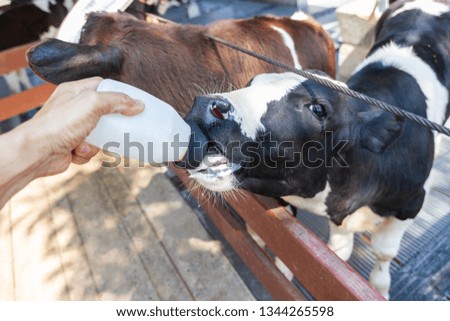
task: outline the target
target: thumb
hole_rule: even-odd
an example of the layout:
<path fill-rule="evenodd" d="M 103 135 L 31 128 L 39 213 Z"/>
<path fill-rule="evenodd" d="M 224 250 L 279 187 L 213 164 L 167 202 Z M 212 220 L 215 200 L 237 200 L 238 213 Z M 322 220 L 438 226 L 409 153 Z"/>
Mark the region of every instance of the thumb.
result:
<path fill-rule="evenodd" d="M 144 102 L 140 100 L 136 100 L 123 93 L 107 92 L 97 92 L 99 101 L 100 102 L 99 106 L 102 114 L 116 113 L 120 113 L 124 115 L 130 116 L 135 115 L 143 111 L 145 107 Z"/>

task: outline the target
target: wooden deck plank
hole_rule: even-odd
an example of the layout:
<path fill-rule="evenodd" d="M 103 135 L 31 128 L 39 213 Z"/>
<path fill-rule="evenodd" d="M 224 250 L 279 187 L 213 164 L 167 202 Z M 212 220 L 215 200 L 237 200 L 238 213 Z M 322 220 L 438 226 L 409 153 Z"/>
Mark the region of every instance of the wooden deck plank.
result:
<path fill-rule="evenodd" d="M 5 279 L 0 290 L 2 299 L 35 300 L 93 300 L 97 299 L 116 300 L 156 300 L 160 299 L 181 300 L 197 299 L 202 300 L 248 300 L 255 299 L 221 251 L 221 243 L 212 240 L 200 224 L 196 216 L 163 173 L 164 169 L 123 169 L 120 173 L 115 169 L 99 169 L 99 163 L 95 161 L 83 166 L 72 166 L 64 174 L 36 180 L 11 200 L 12 230 L 10 243 L 13 251 L 5 252 L 9 226 L 4 219 L 8 217 L 9 206 L 2 210 L 1 232 L 2 252 L 5 258 L 0 267 L 0 279 Z M 147 207 L 145 211 L 141 210 L 142 203 Z M 9 271 L 4 263 L 9 261 Z M 17 280 L 11 275 L 18 274 Z"/>
<path fill-rule="evenodd" d="M 132 168 L 120 170 L 131 189 L 132 195 L 139 201 L 149 220 L 157 232 L 159 238 L 164 245 L 183 278 L 188 285 L 196 300 L 254 300 L 254 298 L 237 273 L 222 253 L 220 242 L 212 240 L 203 228 L 197 217 L 163 173 L 163 169 L 156 173 L 148 168 Z"/>
<path fill-rule="evenodd" d="M 9 201 L 0 212 L 0 285 L 0 300 L 14 300 L 15 298 L 14 270 L 13 265 L 14 265 L 13 256 L 11 234 L 11 223 L 10 225 L 11 205 Z"/>
<path fill-rule="evenodd" d="M 52 222 L 55 233 L 55 237 L 62 266 L 62 272 L 66 282 L 70 300 L 98 300 L 99 296 L 89 264 L 77 224 L 74 219 L 66 194 L 77 186 L 72 181 L 73 176 L 77 174 L 77 169 L 73 167 L 66 172 L 60 175 L 50 177 L 42 178 L 41 183 L 42 189 L 47 191 L 47 199 L 51 213 Z"/>
<path fill-rule="evenodd" d="M 126 230 L 107 193 L 100 182 L 100 178 L 97 172 L 98 163 L 92 163 L 82 166 L 83 170 L 94 170 L 94 172 L 82 175 L 81 171 L 73 180 L 83 179 L 82 183 L 67 195 L 76 222 L 79 228 L 86 253 L 101 300 L 156 300 L 160 299 L 150 280 Z"/>
<path fill-rule="evenodd" d="M 134 246 L 160 299 L 165 300 L 190 300 L 194 299 L 188 288 L 167 255 L 166 250 L 156 234 L 136 200 L 130 193 L 130 191 L 122 175 L 116 169 L 108 168 L 102 168 L 99 172 L 103 184 L 117 211 L 120 215 L 122 222 L 133 241 Z"/>
<path fill-rule="evenodd" d="M 65 281 L 61 273 L 62 268 L 55 242 L 54 233 L 45 197 L 38 181 L 34 181 L 25 189 L 20 192 L 11 200 L 12 236 L 15 283 L 15 292 L 17 300 L 65 300 L 69 298 Z"/>

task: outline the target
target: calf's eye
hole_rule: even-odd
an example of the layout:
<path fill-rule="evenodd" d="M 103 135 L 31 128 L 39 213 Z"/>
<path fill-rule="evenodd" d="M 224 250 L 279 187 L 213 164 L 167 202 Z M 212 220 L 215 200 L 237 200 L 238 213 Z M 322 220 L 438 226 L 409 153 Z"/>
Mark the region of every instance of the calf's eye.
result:
<path fill-rule="evenodd" d="M 311 104 L 308 106 L 311 111 L 318 119 L 322 119 L 327 116 L 327 114 L 324 106 L 320 104 Z"/>

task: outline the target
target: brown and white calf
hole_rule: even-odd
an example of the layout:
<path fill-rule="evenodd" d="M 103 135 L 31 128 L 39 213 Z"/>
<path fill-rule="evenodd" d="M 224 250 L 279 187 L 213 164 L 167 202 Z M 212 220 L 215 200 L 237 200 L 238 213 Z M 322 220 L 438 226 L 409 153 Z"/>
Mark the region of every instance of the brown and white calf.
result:
<path fill-rule="evenodd" d="M 302 20 L 295 20 L 288 17 L 272 17 L 264 16 L 247 19 L 219 21 L 206 26 L 186 25 L 160 23 L 152 24 L 146 23 L 124 13 L 92 13 L 85 24 L 79 44 L 66 43 L 55 39 L 49 40 L 32 49 L 28 54 L 29 63 L 34 71 L 44 79 L 54 83 L 58 83 L 93 76 L 109 77 L 125 82 L 140 88 L 171 104 L 183 115 L 190 110 L 194 96 L 202 92 L 215 92 L 232 87 L 238 88 L 243 86 L 256 74 L 281 71 L 275 67 L 213 42 L 206 37 L 207 33 L 232 41 L 237 44 L 280 60 L 297 67 L 321 70 L 331 75 L 335 75 L 335 55 L 333 42 L 319 24 L 312 19 L 301 15 Z"/>

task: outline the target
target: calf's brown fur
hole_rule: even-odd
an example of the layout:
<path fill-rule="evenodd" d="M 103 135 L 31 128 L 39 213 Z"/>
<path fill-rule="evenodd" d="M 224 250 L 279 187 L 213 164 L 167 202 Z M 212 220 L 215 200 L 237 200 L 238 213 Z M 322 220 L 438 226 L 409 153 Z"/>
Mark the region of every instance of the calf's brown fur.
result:
<path fill-rule="evenodd" d="M 81 36 L 80 44 L 72 44 L 53 39 L 43 43 L 29 51 L 28 56 L 30 65 L 36 73 L 44 79 L 54 83 L 58 83 L 93 76 L 109 77 L 134 85 L 156 96 L 172 105 L 183 115 L 189 112 L 194 96 L 202 90 L 209 92 L 220 91 L 231 86 L 239 88 L 243 86 L 258 73 L 283 72 L 278 68 L 213 42 L 206 37 L 207 33 L 230 41 L 244 47 L 293 65 L 293 58 L 280 33 L 273 29 L 274 26 L 281 28 L 292 36 L 299 61 L 303 68 L 321 70 L 334 77 L 335 71 L 334 46 L 330 38 L 317 22 L 312 19 L 298 21 L 285 17 L 281 18 L 264 16 L 247 19 L 219 21 L 206 26 L 185 25 L 162 23 L 146 23 L 124 13 L 94 13 L 89 15 Z"/>

